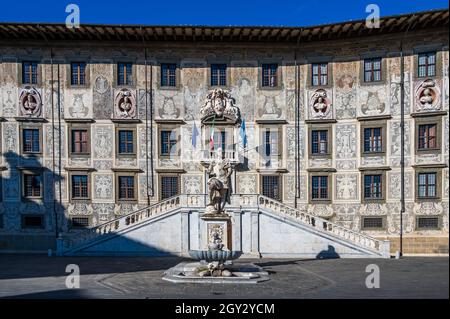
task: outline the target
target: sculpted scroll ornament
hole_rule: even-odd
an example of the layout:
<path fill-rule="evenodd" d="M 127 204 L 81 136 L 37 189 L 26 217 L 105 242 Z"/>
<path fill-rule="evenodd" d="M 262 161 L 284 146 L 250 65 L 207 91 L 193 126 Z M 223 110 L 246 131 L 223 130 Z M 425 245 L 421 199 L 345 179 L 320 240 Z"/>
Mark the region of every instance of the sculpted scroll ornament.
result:
<path fill-rule="evenodd" d="M 20 112 L 20 116 L 37 117 L 41 116 L 42 110 L 42 101 L 41 96 L 38 90 L 30 86 L 26 86 L 26 87 L 22 89 L 19 98 Z"/>
<path fill-rule="evenodd" d="M 124 88 L 116 92 L 115 91 L 114 106 L 114 110 L 115 118 L 120 119 L 134 119 L 136 116 L 136 93 L 126 88 Z"/>
<path fill-rule="evenodd" d="M 310 98 L 309 104 L 310 104 L 309 110 L 310 118 L 312 119 L 316 119 L 329 118 L 332 112 L 331 111 L 332 104 L 327 92 L 323 89 L 319 89 L 314 92 Z"/>
<path fill-rule="evenodd" d="M 443 211 L 442 203 L 434 202 L 424 202 L 422 203 L 415 203 L 414 206 L 414 211 L 416 215 L 440 215 Z"/>
<path fill-rule="evenodd" d="M 416 111 L 433 111 L 441 109 L 440 100 L 440 94 L 441 96 L 440 90 L 436 82 L 432 79 L 428 79 L 418 84 L 416 88 L 415 93 L 415 99 Z"/>
<path fill-rule="evenodd" d="M 317 205 L 310 205 L 310 207 L 308 209 L 308 213 L 313 215 L 325 218 L 329 218 L 333 217 L 335 213 L 331 205 L 319 204 L 315 204 Z"/>

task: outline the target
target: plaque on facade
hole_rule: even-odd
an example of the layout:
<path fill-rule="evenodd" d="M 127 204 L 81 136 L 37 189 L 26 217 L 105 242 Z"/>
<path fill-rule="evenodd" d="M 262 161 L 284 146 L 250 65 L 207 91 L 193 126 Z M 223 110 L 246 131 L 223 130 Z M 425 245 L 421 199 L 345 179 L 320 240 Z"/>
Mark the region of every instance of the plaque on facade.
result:
<path fill-rule="evenodd" d="M 114 105 L 114 119 L 136 119 L 136 93 L 131 90 L 124 88 L 115 92 Z"/>
<path fill-rule="evenodd" d="M 19 100 L 20 108 L 19 115 L 25 117 L 40 117 L 42 113 L 42 101 L 40 92 L 36 88 L 29 86 L 25 86 L 21 91 L 19 96 Z"/>

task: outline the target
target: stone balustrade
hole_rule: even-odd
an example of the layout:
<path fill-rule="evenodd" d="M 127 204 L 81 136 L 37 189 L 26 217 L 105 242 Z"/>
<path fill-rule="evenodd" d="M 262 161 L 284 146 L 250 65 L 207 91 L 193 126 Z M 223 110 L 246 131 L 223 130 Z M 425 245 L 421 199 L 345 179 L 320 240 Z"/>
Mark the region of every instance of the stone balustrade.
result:
<path fill-rule="evenodd" d="M 338 237 L 349 241 L 356 244 L 380 253 L 381 254 L 386 254 L 386 241 L 378 240 L 365 234 L 359 233 L 319 217 L 310 214 L 291 207 L 275 200 L 261 195 L 254 195 L 259 197 L 258 204 L 259 208 L 262 207 L 269 209 L 281 215 L 287 215 L 304 224 L 306 224 L 316 229 L 330 233 Z M 248 199 L 243 199 L 243 201 L 248 201 Z"/>

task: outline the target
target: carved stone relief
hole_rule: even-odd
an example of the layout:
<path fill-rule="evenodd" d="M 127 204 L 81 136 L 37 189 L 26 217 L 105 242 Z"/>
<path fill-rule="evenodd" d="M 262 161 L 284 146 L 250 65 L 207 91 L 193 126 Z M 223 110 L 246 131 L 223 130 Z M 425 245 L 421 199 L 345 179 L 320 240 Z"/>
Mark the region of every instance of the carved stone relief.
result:
<path fill-rule="evenodd" d="M 28 117 L 40 117 L 42 113 L 42 100 L 40 90 L 30 86 L 26 86 L 20 90 L 19 99 L 19 106 L 20 104 L 19 112 L 19 116 Z"/>
<path fill-rule="evenodd" d="M 318 90 L 309 92 L 309 103 L 308 107 L 309 113 L 309 119 L 329 119 L 333 118 L 333 110 L 332 97 L 331 90 L 318 89 Z"/>
<path fill-rule="evenodd" d="M 114 91 L 114 119 L 135 119 L 137 114 L 136 109 L 136 91 L 125 88 Z"/>
<path fill-rule="evenodd" d="M 431 79 L 427 79 L 421 82 L 416 83 L 415 92 L 415 102 L 414 104 L 416 113 L 417 112 L 436 111 L 441 109 L 441 98 L 440 83 L 435 80 Z"/>

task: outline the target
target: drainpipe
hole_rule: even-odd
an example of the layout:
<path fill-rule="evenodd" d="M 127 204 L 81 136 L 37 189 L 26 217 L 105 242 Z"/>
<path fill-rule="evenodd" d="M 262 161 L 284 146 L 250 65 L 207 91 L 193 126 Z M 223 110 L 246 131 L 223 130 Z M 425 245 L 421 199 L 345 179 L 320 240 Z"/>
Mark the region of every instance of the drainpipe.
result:
<path fill-rule="evenodd" d="M 405 212 L 405 153 L 404 155 L 405 147 L 405 108 L 404 101 L 405 97 L 404 78 L 404 62 L 403 41 L 408 33 L 411 24 L 409 23 L 407 28 L 400 42 L 400 85 L 401 93 L 400 97 L 401 117 L 400 131 L 401 139 L 401 162 L 400 160 L 401 168 L 401 200 L 400 223 L 399 254 L 398 258 L 403 256 L 403 215 Z"/>
<path fill-rule="evenodd" d="M 150 206 L 149 175 L 149 158 L 148 154 L 149 150 L 148 141 L 148 84 L 147 79 L 148 81 L 147 62 L 147 49 L 145 45 L 145 38 L 143 33 L 142 32 L 142 28 L 140 27 L 144 49 L 144 68 L 145 82 L 144 80 L 145 86 L 145 136 L 146 168 L 146 189 L 147 201 L 147 205 Z"/>

